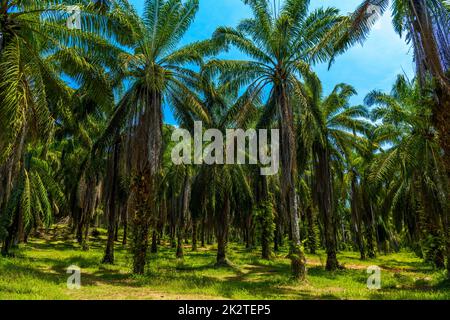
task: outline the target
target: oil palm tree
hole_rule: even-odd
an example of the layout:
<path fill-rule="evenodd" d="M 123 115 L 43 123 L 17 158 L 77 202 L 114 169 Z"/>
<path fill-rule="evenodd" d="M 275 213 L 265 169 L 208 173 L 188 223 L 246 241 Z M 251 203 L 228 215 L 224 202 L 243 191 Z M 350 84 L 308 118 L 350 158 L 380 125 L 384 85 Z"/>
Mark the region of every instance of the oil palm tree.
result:
<path fill-rule="evenodd" d="M 74 92 L 63 80 L 61 76 L 63 72 L 79 85 L 86 84 L 91 79 L 99 83 L 97 87 L 91 87 L 98 97 L 105 97 L 101 89 L 106 80 L 102 69 L 109 63 L 113 71 L 112 57 L 118 52 L 104 37 L 110 34 L 103 27 L 103 22 L 112 21 L 94 11 L 90 5 L 80 4 L 81 16 L 84 22 L 81 30 L 70 30 L 64 26 L 68 17 L 67 8 L 63 1 L 42 1 L 38 2 L 2 0 L 0 4 L 0 43 L 0 121 L 1 125 L 0 136 L 0 175 L 2 179 L 0 189 L 0 208 L 1 212 L 9 202 L 13 190 L 17 188 L 25 178 L 26 155 L 30 145 L 43 142 L 48 143 L 55 129 L 55 119 L 59 118 L 60 105 L 73 100 Z"/>
<path fill-rule="evenodd" d="M 209 164 L 205 163 L 198 167 L 192 183 L 192 193 L 190 203 L 190 210 L 194 220 L 200 217 L 215 222 L 213 226 L 215 231 L 218 245 L 217 249 L 216 266 L 228 265 L 226 250 L 232 216 L 239 212 L 252 212 L 253 198 L 250 185 L 245 173 L 245 167 L 238 165 L 234 165 L 214 163 Z M 198 103 L 204 112 L 198 113 L 186 112 L 186 108 L 177 107 L 176 115 L 182 127 L 192 131 L 194 127 L 194 121 L 203 120 L 203 129 L 217 129 L 224 133 L 227 129 L 238 128 L 245 128 L 255 109 L 254 103 L 258 102 L 259 95 L 251 97 L 244 93 L 239 98 L 237 87 L 227 83 L 216 83 L 208 72 L 202 71 L 191 84 L 193 89 L 198 93 Z M 173 100 L 175 106 L 193 102 L 178 98 Z"/>
<path fill-rule="evenodd" d="M 306 78 L 303 88 L 303 95 L 306 99 L 300 115 L 300 139 L 304 139 L 302 143 L 311 154 L 314 172 L 313 179 L 313 187 L 315 198 L 324 227 L 324 235 L 327 254 L 326 270 L 335 270 L 340 267 L 337 258 L 337 245 L 335 225 L 336 220 L 337 200 L 334 190 L 335 185 L 333 176 L 339 176 L 342 171 L 350 152 L 362 138 L 354 135 L 354 133 L 361 135 L 366 133 L 370 128 L 369 123 L 363 119 L 368 117 L 368 111 L 362 106 L 350 106 L 349 99 L 357 93 L 354 88 L 345 84 L 338 84 L 329 95 L 324 97 L 321 82 L 315 75 Z"/>
<path fill-rule="evenodd" d="M 292 102 L 293 96 L 299 93 L 297 77 L 309 71 L 310 50 L 318 44 L 323 35 L 339 21 L 338 11 L 332 8 L 318 9 L 309 14 L 309 0 L 288 0 L 277 10 L 272 10 L 272 2 L 265 0 L 249 0 L 244 2 L 249 5 L 253 12 L 254 17 L 242 21 L 236 29 L 225 27 L 218 28 L 214 35 L 215 40 L 222 43 L 225 48 L 231 44 L 250 57 L 248 61 L 227 61 L 213 60 L 208 63 L 208 68 L 213 72 L 220 72 L 223 81 L 229 81 L 236 86 L 248 86 L 247 93 L 251 95 L 266 90 L 270 92 L 267 104 L 269 114 L 277 114 L 281 131 L 282 199 L 285 215 L 289 218 L 291 229 L 292 244 L 290 252 L 292 270 L 294 277 L 301 279 L 305 278 L 306 272 L 306 260 L 300 243 L 298 205 L 298 200 L 295 189 L 297 173 L 296 162 L 296 140 L 294 126 L 294 106 Z M 328 48 L 319 50 L 321 55 L 327 56 L 329 52 Z"/>
<path fill-rule="evenodd" d="M 60 164 L 58 160 L 58 154 L 49 150 L 41 144 L 40 146 L 28 147 L 24 158 L 25 162 L 21 167 L 17 180 L 0 218 L 0 239 L 3 243 L 1 254 L 5 256 L 10 254 L 10 249 L 18 243 L 25 240 L 33 229 L 40 232 L 51 225 L 55 215 L 61 207 L 66 206 L 65 197 L 56 179 L 56 173 Z"/>
<path fill-rule="evenodd" d="M 443 161 L 439 154 L 439 146 L 438 137 L 431 123 L 432 87 L 428 88 L 428 96 L 424 96 L 419 87 L 418 81 L 408 81 L 404 76 L 399 76 L 390 95 L 375 90 L 366 97 L 366 102 L 370 105 L 376 106 L 371 113 L 374 121 L 383 119 L 382 127 L 388 127 L 385 131 L 390 130 L 392 147 L 377 156 L 372 165 L 370 178 L 372 183 L 388 182 L 387 193 L 383 200 L 391 208 L 396 226 L 409 225 L 411 234 L 417 233 L 425 245 L 422 246 L 426 259 L 430 260 L 438 267 L 444 268 L 445 264 L 446 239 L 448 247 L 448 205 L 447 198 L 448 182 Z M 417 221 L 414 225 L 407 222 L 412 220 Z M 414 230 L 417 225 L 421 230 Z"/>
<path fill-rule="evenodd" d="M 123 51 L 120 55 L 120 64 L 123 70 L 124 79 L 128 81 L 128 88 L 120 100 L 104 134 L 97 142 L 94 151 L 102 150 L 111 140 L 117 130 L 126 133 L 124 152 L 128 155 L 133 179 L 131 190 L 131 218 L 133 230 L 133 272 L 140 274 L 144 273 L 148 240 L 148 233 L 151 217 L 156 211 L 156 198 L 158 187 L 157 181 L 161 171 L 162 145 L 162 121 L 163 104 L 180 95 L 192 100 L 189 106 L 201 112 L 188 85 L 192 72 L 183 66 L 189 63 L 201 63 L 203 55 L 212 49 L 209 43 L 196 43 L 181 47 L 177 46 L 191 24 L 198 10 L 198 0 L 190 0 L 186 2 L 179 0 L 145 0 L 143 18 L 139 17 L 135 10 L 129 5 L 122 9 L 123 18 L 132 29 L 127 43 L 133 52 Z"/>
<path fill-rule="evenodd" d="M 447 0 L 364 0 L 358 8 L 324 38 L 323 46 L 328 46 L 333 43 L 335 55 L 343 52 L 356 43 L 365 40 L 377 19 L 391 4 L 392 12 L 392 20 L 395 31 L 401 36 L 405 33 L 407 42 L 414 48 L 414 60 L 416 64 L 416 71 L 419 84 L 425 88 L 428 78 L 434 78 L 434 88 L 435 102 L 433 106 L 433 124 L 439 133 L 440 144 L 444 152 L 443 160 L 446 168 L 447 176 L 450 177 L 450 78 L 448 74 L 450 67 L 450 44 L 448 33 L 450 26 L 450 7 Z"/>

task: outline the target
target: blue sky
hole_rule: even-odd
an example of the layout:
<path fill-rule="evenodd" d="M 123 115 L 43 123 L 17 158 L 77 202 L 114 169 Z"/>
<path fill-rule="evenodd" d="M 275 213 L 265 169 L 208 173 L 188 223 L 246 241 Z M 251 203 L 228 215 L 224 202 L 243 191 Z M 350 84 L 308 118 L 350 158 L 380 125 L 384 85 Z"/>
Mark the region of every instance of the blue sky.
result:
<path fill-rule="evenodd" d="M 386 12 L 374 27 L 368 39 L 363 46 L 357 45 L 338 58 L 329 71 L 327 63 L 313 67 L 323 82 L 325 93 L 330 92 L 336 84 L 343 82 L 354 86 L 358 92 L 358 96 L 353 97 L 352 104 L 361 104 L 366 94 L 374 89 L 389 91 L 398 74 L 405 73 L 408 77 L 412 77 L 414 68 L 411 48 L 394 32 L 390 19 L 390 12 Z M 209 38 L 217 27 L 223 25 L 236 26 L 240 20 L 252 15 L 247 6 L 243 4 L 242 0 L 200 0 L 200 8 L 195 21 L 183 40 L 183 43 Z M 311 9 L 322 6 L 333 6 L 341 10 L 345 14 L 353 11 L 362 0 L 311 0 Z M 175 124 L 172 114 L 167 108 L 164 113 L 166 123 Z M 141 13 L 143 8 L 144 0 L 129 0 Z M 232 51 L 226 55 L 226 58 L 237 59 L 244 58 L 238 51 Z"/>

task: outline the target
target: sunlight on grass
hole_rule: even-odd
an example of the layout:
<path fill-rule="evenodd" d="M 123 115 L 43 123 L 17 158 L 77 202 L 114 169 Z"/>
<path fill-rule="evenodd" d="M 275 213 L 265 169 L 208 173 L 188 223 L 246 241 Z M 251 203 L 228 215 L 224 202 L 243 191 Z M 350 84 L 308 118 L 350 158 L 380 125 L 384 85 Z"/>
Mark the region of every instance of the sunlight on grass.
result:
<path fill-rule="evenodd" d="M 175 250 L 162 245 L 158 254 L 151 255 L 149 265 L 145 276 L 134 276 L 129 273 L 131 267 L 130 260 L 125 247 L 116 244 L 116 265 L 101 265 L 103 239 L 99 238 L 91 244 L 89 251 L 83 251 L 72 240 L 62 241 L 31 240 L 29 244 L 22 246 L 15 258 L 0 258 L 0 299 L 243 299 L 247 300 L 256 299 L 450 299 L 450 287 L 443 272 L 435 271 L 411 253 L 402 252 L 366 261 L 359 261 L 357 253 L 343 252 L 338 255 L 346 270 L 330 273 L 324 270 L 325 252 L 308 256 L 308 280 L 301 284 L 290 279 L 286 247 L 270 261 L 259 259 L 259 250 L 249 251 L 236 244 L 229 245 L 229 256 L 232 266 L 224 268 L 214 268 L 215 254 L 214 247 L 202 248 L 197 252 L 191 252 L 188 245 L 185 249 L 185 256 L 183 260 L 175 259 Z M 378 291 L 369 291 L 366 286 L 367 277 L 366 268 L 371 265 L 379 265 L 382 269 L 382 289 Z M 71 265 L 79 266 L 82 270 L 82 288 L 78 290 L 68 290 L 66 284 L 67 279 L 66 268 Z"/>

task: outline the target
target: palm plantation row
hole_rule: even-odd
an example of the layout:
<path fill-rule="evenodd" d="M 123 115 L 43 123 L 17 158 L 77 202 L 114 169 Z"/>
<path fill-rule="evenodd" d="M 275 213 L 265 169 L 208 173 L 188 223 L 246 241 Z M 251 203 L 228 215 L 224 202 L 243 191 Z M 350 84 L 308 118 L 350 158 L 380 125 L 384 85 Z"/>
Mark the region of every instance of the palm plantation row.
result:
<path fill-rule="evenodd" d="M 147 0 L 142 18 L 126 0 L 87 2 L 82 8 L 82 31 L 65 28 L 67 1 L 24 1 L 0 0 L 0 122 L 0 238 L 3 256 L 11 254 L 14 247 L 29 236 L 41 233 L 54 222 L 66 218 L 83 249 L 89 249 L 89 236 L 93 226 L 106 225 L 109 231 L 103 263 L 114 263 L 114 248 L 119 229 L 123 230 L 123 243 L 128 244 L 133 258 L 133 273 L 144 273 L 149 250 L 156 251 L 162 238 L 168 237 L 182 259 L 184 241 L 190 241 L 194 250 L 215 238 L 217 242 L 217 265 L 227 264 L 226 249 L 228 241 L 244 242 L 249 247 L 260 246 L 263 258 L 270 259 L 273 251 L 288 243 L 293 277 L 305 279 L 307 263 L 305 253 L 324 248 L 327 254 L 326 268 L 331 271 L 341 268 L 336 252 L 349 248 L 360 252 L 361 259 L 373 258 L 377 253 L 409 248 L 438 268 L 450 268 L 449 187 L 450 169 L 449 42 L 450 10 L 444 1 L 392 1 L 394 27 L 398 33 L 404 34 L 413 47 L 417 76 L 414 80 L 399 76 L 390 93 L 374 91 L 367 96 L 364 105 L 351 106 L 350 99 L 357 94 L 351 85 L 340 83 L 328 95 L 323 92 L 321 81 L 313 70 L 316 63 L 332 62 L 352 45 L 366 38 L 373 22 L 370 6 L 377 5 L 384 12 L 390 1 L 365 1 L 348 17 L 333 8 L 322 8 L 311 11 L 308 0 L 285 0 L 281 6 L 266 0 L 243 1 L 252 9 L 253 17 L 241 21 L 236 28 L 219 27 L 210 39 L 182 46 L 180 42 L 194 20 L 199 6 L 198 0 Z M 163 124 L 163 106 L 169 106 L 177 119 L 179 127 L 192 131 L 195 121 L 202 121 L 204 128 L 281 129 L 281 169 L 279 176 L 261 177 L 257 166 L 219 165 L 174 165 L 170 159 L 172 126 Z M 224 60 L 217 57 L 231 48 L 236 48 L 246 55 L 246 60 Z"/>

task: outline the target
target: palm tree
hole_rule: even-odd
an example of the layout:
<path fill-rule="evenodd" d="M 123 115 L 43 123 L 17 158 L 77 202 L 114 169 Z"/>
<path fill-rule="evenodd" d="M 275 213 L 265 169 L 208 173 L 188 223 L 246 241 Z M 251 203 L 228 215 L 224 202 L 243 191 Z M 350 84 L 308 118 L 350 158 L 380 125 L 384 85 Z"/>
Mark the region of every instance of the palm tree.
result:
<path fill-rule="evenodd" d="M 59 209 L 66 205 L 64 195 L 60 187 L 55 178 L 58 165 L 58 155 L 53 151 L 49 151 L 42 145 L 33 148 L 28 146 L 25 156 L 25 162 L 21 168 L 17 181 L 5 206 L 4 211 L 0 219 L 0 238 L 3 242 L 2 255 L 9 255 L 11 247 L 22 241 L 26 240 L 28 236 L 33 229 L 40 232 L 45 228 L 49 227 L 53 221 L 55 214 Z"/>
<path fill-rule="evenodd" d="M 173 163 L 171 157 L 166 157 L 173 148 L 166 148 L 164 164 L 164 171 L 160 195 L 163 194 L 167 201 L 167 213 L 169 221 L 171 221 L 171 237 L 174 245 L 176 241 L 176 258 L 184 258 L 183 242 L 184 236 L 187 229 L 187 222 L 189 219 L 189 208 L 191 193 L 191 187 L 192 183 L 191 172 L 192 168 L 187 165 L 177 165 Z M 152 252 L 155 252 L 156 240 L 156 230 L 153 231 L 152 248 Z M 159 205 L 162 205 L 162 200 Z"/>
<path fill-rule="evenodd" d="M 355 139 L 359 141 L 350 152 L 346 159 L 347 165 L 347 176 L 349 187 L 349 195 L 351 203 L 351 221 L 352 227 L 356 240 L 356 244 L 359 250 L 361 261 L 367 258 L 376 258 L 376 242 L 378 238 L 376 234 L 377 220 L 378 215 L 376 211 L 377 198 L 381 197 L 383 185 L 374 185 L 369 178 L 371 171 L 371 167 L 375 159 L 383 144 L 390 143 L 392 136 L 391 132 L 386 132 L 385 128 L 378 128 L 374 127 L 360 135 L 354 130 Z M 386 212 L 382 212 L 384 217 Z"/>
<path fill-rule="evenodd" d="M 433 106 L 433 124 L 439 133 L 440 145 L 444 152 L 443 159 L 445 164 L 447 175 L 450 179 L 450 78 L 448 74 L 450 67 L 450 45 L 448 34 L 450 27 L 450 7 L 447 1 L 437 0 L 364 0 L 354 13 L 349 16 L 325 37 L 323 45 L 328 47 L 332 41 L 336 55 L 345 51 L 351 46 L 366 39 L 371 28 L 376 21 L 377 15 L 383 13 L 391 2 L 392 12 L 392 20 L 395 31 L 401 36 L 406 33 L 406 40 L 411 43 L 414 50 L 414 60 L 416 64 L 416 71 L 419 84 L 425 89 L 428 77 L 434 78 L 434 88 L 435 102 Z"/>
<path fill-rule="evenodd" d="M 106 97 L 101 90 L 105 81 L 103 69 L 110 62 L 117 51 L 103 36 L 110 34 L 101 28 L 102 22 L 109 21 L 114 25 L 113 21 L 93 11 L 91 6 L 79 5 L 84 22 L 82 30 L 73 30 L 63 27 L 68 15 L 63 1 L 42 1 L 38 2 L 2 0 L 0 4 L 0 33 L 1 37 L 0 52 L 0 121 L 1 125 L 0 138 L 1 142 L 0 167 L 1 184 L 0 191 L 0 207 L 1 213 L 9 201 L 13 190 L 18 187 L 23 180 L 26 161 L 25 156 L 29 145 L 44 142 L 48 143 L 55 128 L 55 119 L 59 118 L 62 104 L 73 100 L 74 90 L 69 88 L 60 76 L 63 72 L 78 84 L 88 83 L 91 79 L 99 84 L 91 89 L 99 97 Z M 20 210 L 15 212 L 20 214 Z"/>
<path fill-rule="evenodd" d="M 383 119 L 384 131 L 390 131 L 392 147 L 377 156 L 373 161 L 370 179 L 372 184 L 387 183 L 387 194 L 383 200 L 391 208 L 396 226 L 411 225 L 410 234 L 418 234 L 421 240 L 425 258 L 441 268 L 445 267 L 445 240 L 448 235 L 448 223 L 447 219 L 448 205 L 446 192 L 449 182 L 446 178 L 444 164 L 439 154 L 439 145 L 438 138 L 431 124 L 432 87 L 428 89 L 428 97 L 424 97 L 418 81 L 409 81 L 402 76 L 399 76 L 390 95 L 375 90 L 366 97 L 366 102 L 371 106 L 376 106 L 371 113 L 374 121 Z M 417 223 L 410 225 L 408 221 L 413 220 Z"/>
<path fill-rule="evenodd" d="M 253 204 L 253 197 L 250 186 L 243 167 L 239 165 L 220 164 L 216 163 L 210 164 L 205 163 L 199 167 L 193 180 L 190 210 L 193 217 L 203 217 L 214 222 L 214 228 L 218 244 L 217 250 L 216 265 L 220 266 L 229 265 L 226 256 L 226 252 L 228 237 L 232 216 L 242 212 L 251 212 Z M 194 120 L 203 120 L 203 129 L 217 129 L 223 132 L 234 127 L 239 128 L 245 128 L 255 109 L 254 103 L 258 101 L 259 96 L 249 97 L 246 93 L 239 97 L 237 87 L 226 83 L 216 83 L 207 72 L 202 71 L 201 75 L 192 83 L 193 87 L 199 94 L 198 104 L 202 107 L 203 113 L 176 112 L 177 117 L 184 128 L 194 129 Z M 192 103 L 183 99 L 174 99 L 174 105 Z M 183 111 L 183 107 L 176 110 Z"/>
<path fill-rule="evenodd" d="M 309 1 L 305 0 L 287 0 L 277 12 L 271 9 L 271 2 L 266 0 L 249 0 L 245 1 L 252 9 L 255 18 L 246 19 L 241 22 L 236 29 L 225 27 L 218 28 L 214 35 L 214 39 L 222 43 L 224 47 L 232 44 L 249 56 L 249 61 L 225 61 L 213 60 L 208 63 L 208 68 L 213 72 L 221 72 L 222 81 L 230 81 L 235 85 L 248 86 L 247 92 L 250 96 L 263 90 L 270 90 L 269 99 L 267 103 L 268 113 L 277 114 L 281 130 L 282 200 L 285 214 L 290 220 L 292 243 L 290 250 L 291 266 L 294 277 L 301 279 L 305 278 L 306 272 L 306 261 L 300 241 L 298 205 L 298 198 L 296 194 L 295 181 L 297 176 L 296 159 L 296 136 L 294 128 L 294 106 L 292 102 L 293 96 L 299 93 L 297 77 L 309 71 L 310 51 L 319 42 L 323 35 L 339 21 L 338 11 L 332 8 L 316 10 L 308 15 Z M 321 49 L 321 55 L 327 55 L 329 49 Z"/>
<path fill-rule="evenodd" d="M 177 46 L 191 24 L 198 10 L 198 0 L 190 0 L 184 3 L 180 0 L 146 0 L 143 19 L 139 17 L 135 10 L 129 5 L 124 5 L 121 11 L 132 31 L 128 40 L 128 45 L 134 52 L 123 51 L 120 56 L 120 62 L 125 79 L 129 81 L 129 86 L 117 106 L 103 137 L 99 139 L 94 149 L 98 151 L 108 144 L 117 130 L 126 131 L 125 152 L 131 165 L 133 180 L 131 186 L 131 217 L 133 232 L 133 271 L 138 274 L 144 273 L 148 240 L 148 232 L 152 215 L 156 212 L 157 181 L 161 171 L 162 145 L 162 108 L 164 103 L 181 95 L 188 98 L 194 96 L 187 84 L 190 80 L 191 71 L 182 66 L 188 63 L 200 63 L 202 55 L 212 48 L 205 43 L 196 43 L 179 48 Z M 194 102 L 188 105 L 194 109 L 198 107 Z"/>
<path fill-rule="evenodd" d="M 352 133 L 363 134 L 369 130 L 368 122 L 361 119 L 368 116 L 367 110 L 362 106 L 350 106 L 349 99 L 357 93 L 354 88 L 345 84 L 340 84 L 335 87 L 329 96 L 323 97 L 321 81 L 315 76 L 309 76 L 305 82 L 303 95 L 306 99 L 300 118 L 300 139 L 304 139 L 303 144 L 312 156 L 314 174 L 313 181 L 314 198 L 324 225 L 325 245 L 327 252 L 326 270 L 335 270 L 340 267 L 337 258 L 337 245 L 335 225 L 337 216 L 337 199 L 334 193 L 335 182 L 332 176 L 339 176 L 346 159 L 350 154 L 350 149 L 356 145 L 361 139 Z"/>

